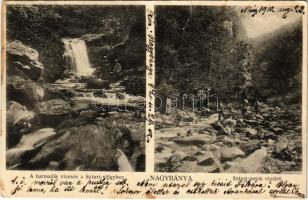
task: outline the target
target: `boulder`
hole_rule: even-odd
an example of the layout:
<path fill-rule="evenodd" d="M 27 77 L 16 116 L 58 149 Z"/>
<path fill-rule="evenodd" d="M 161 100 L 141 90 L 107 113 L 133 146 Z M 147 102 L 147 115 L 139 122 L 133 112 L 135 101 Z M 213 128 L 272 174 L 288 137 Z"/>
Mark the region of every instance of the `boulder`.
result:
<path fill-rule="evenodd" d="M 184 133 L 178 132 L 177 135 L 179 137 L 184 137 L 186 135 Z"/>
<path fill-rule="evenodd" d="M 192 122 L 196 120 L 197 118 L 194 112 L 186 112 L 186 117 L 185 115 L 184 121 L 188 122 Z"/>
<path fill-rule="evenodd" d="M 196 157 L 197 159 L 197 161 L 198 165 L 205 166 L 211 165 L 215 163 L 216 162 L 217 162 L 215 158 L 214 157 L 211 152 L 207 151 L 202 152 L 202 155 Z"/>
<path fill-rule="evenodd" d="M 286 170 L 287 171 L 296 171 L 300 172 L 301 171 L 300 167 L 298 170 L 298 167 L 296 163 L 292 161 L 291 162 L 284 160 L 277 159 L 270 157 L 272 158 L 267 159 L 266 162 L 268 164 L 272 167 L 271 168 L 269 171 L 272 173 L 279 173 L 284 174 Z"/>
<path fill-rule="evenodd" d="M 176 151 L 176 153 L 175 151 L 169 159 L 170 161 L 174 162 L 178 162 L 183 160 L 189 156 L 188 154 L 182 151 Z"/>
<path fill-rule="evenodd" d="M 173 154 L 171 151 L 172 151 L 171 149 L 167 149 L 165 150 L 161 151 L 163 152 L 157 153 L 155 155 L 155 162 L 158 163 L 166 163 L 168 160 Z"/>
<path fill-rule="evenodd" d="M 34 117 L 35 116 L 34 112 L 30 111 L 24 106 L 23 107 L 20 103 L 13 101 L 9 101 L 7 107 L 7 112 L 6 119 L 8 124 L 13 125 L 14 125 L 21 122 L 27 122 L 31 121 Z"/>
<path fill-rule="evenodd" d="M 268 140 L 269 139 L 276 140 L 278 136 L 274 133 L 272 131 L 262 130 L 263 134 L 262 140 L 263 139 Z"/>
<path fill-rule="evenodd" d="M 193 135 L 193 136 L 182 138 L 178 138 L 174 140 L 175 143 L 185 145 L 197 145 L 197 146 L 211 143 L 213 141 L 213 137 L 212 137 L 208 135 Z"/>
<path fill-rule="evenodd" d="M 44 88 L 35 82 L 31 80 L 22 78 L 23 77 L 12 75 L 14 76 L 8 76 L 7 83 L 7 88 L 8 98 L 16 101 L 25 105 L 32 106 L 34 106 L 38 101 L 43 99 L 45 93 Z"/>
<path fill-rule="evenodd" d="M 260 121 L 264 120 L 263 116 L 259 114 L 255 114 L 257 115 L 255 116 L 257 120 L 261 120 Z"/>
<path fill-rule="evenodd" d="M 249 120 L 245 119 L 244 122 L 249 125 L 254 126 L 256 126 L 260 123 L 258 121 L 254 120 Z"/>
<path fill-rule="evenodd" d="M 103 125 L 89 124 L 84 124 L 82 125 L 62 130 L 41 147 L 40 151 L 27 163 L 27 166 L 38 166 L 43 169 L 47 168 L 51 161 L 61 162 L 60 169 L 69 170 L 75 170 L 78 165 L 80 170 L 95 170 L 102 171 L 106 170 L 110 171 L 114 171 L 118 170 L 117 157 L 116 133 L 116 130 L 111 128 L 107 128 L 108 124 Z"/>
<path fill-rule="evenodd" d="M 197 119 L 194 113 L 190 112 L 183 111 L 181 110 L 177 110 L 176 115 L 176 117 L 178 121 L 191 122 L 195 121 Z"/>
<path fill-rule="evenodd" d="M 257 136 L 257 131 L 255 129 L 251 128 L 245 128 L 244 131 L 248 137 L 253 137 Z"/>
<path fill-rule="evenodd" d="M 221 160 L 224 161 L 232 160 L 238 157 L 242 157 L 246 155 L 245 154 L 242 150 L 237 147 L 224 147 L 222 148 L 221 149 Z"/>
<path fill-rule="evenodd" d="M 268 139 L 267 141 L 267 145 L 270 146 L 274 145 L 275 143 L 275 141 L 271 139 Z"/>
<path fill-rule="evenodd" d="M 168 121 L 164 121 L 162 125 L 162 127 L 169 127 L 174 125 L 174 122 L 170 120 L 166 120 Z"/>
<path fill-rule="evenodd" d="M 276 127 L 278 124 L 279 123 L 275 121 L 271 121 L 270 124 L 271 127 Z"/>
<path fill-rule="evenodd" d="M 266 157 L 267 153 L 266 149 L 260 149 L 258 150 L 257 150 L 248 157 L 242 161 L 238 163 L 238 164 L 231 167 L 225 171 L 223 172 L 230 173 L 256 173 L 262 167 L 262 163 L 263 161 Z"/>
<path fill-rule="evenodd" d="M 40 78 L 43 67 L 42 63 L 39 60 L 39 53 L 34 49 L 25 45 L 21 42 L 16 40 L 12 42 L 7 45 L 7 62 L 9 74 L 12 75 L 10 72 L 15 70 L 16 71 L 20 71 L 24 73 L 26 75 L 33 80 L 37 80 Z"/>
<path fill-rule="evenodd" d="M 206 131 L 202 130 L 198 130 L 198 134 L 205 134 L 209 135 L 210 133 Z"/>
<path fill-rule="evenodd" d="M 254 116 L 254 113 L 251 111 L 247 111 L 245 114 L 245 118 L 249 120 L 253 120 Z"/>
<path fill-rule="evenodd" d="M 229 146 L 235 146 L 236 142 L 235 140 L 228 137 L 224 137 L 222 141 L 223 143 Z"/>
<path fill-rule="evenodd" d="M 6 117 L 7 121 L 7 147 L 10 148 L 16 145 L 20 140 L 23 134 L 24 134 L 30 131 L 35 128 L 36 125 L 38 125 L 36 116 L 34 112 L 30 111 L 24 106 L 23 106 L 17 102 L 13 101 L 9 101 L 7 107 L 7 113 Z"/>
<path fill-rule="evenodd" d="M 177 144 L 173 143 L 175 142 L 171 142 L 167 141 L 169 142 L 157 142 L 156 145 L 159 146 L 163 146 L 165 148 L 166 147 L 170 149 L 177 149 Z"/>
<path fill-rule="evenodd" d="M 209 146 L 209 150 L 212 151 L 220 151 L 221 147 L 218 146 L 214 144 L 210 144 Z"/>
<path fill-rule="evenodd" d="M 252 153 L 256 150 L 261 148 L 261 142 L 258 140 L 251 140 L 246 143 L 242 143 L 240 146 L 240 149 L 245 152 L 246 155 L 248 155 Z"/>
<path fill-rule="evenodd" d="M 38 104 L 37 107 L 37 112 L 38 114 L 41 118 L 43 124 L 50 125 L 56 125 L 60 122 L 64 120 L 62 119 L 72 112 L 72 110 L 70 104 L 67 102 L 61 99 L 54 99 L 46 101 L 45 101 Z"/>
<path fill-rule="evenodd" d="M 175 171 L 182 172 L 192 172 L 209 173 L 218 173 L 222 171 L 221 167 L 220 166 L 215 164 L 207 166 L 202 166 L 197 164 L 199 163 L 196 161 L 184 161 L 177 167 L 176 167 Z"/>
<path fill-rule="evenodd" d="M 229 168 L 237 165 L 243 160 L 240 158 L 238 158 L 232 161 L 229 161 L 225 162 L 223 167 L 224 169 L 225 170 L 229 169 Z"/>
<path fill-rule="evenodd" d="M 282 128 L 278 127 L 276 127 L 272 129 L 274 133 L 275 132 L 277 134 L 281 134 L 285 132 Z"/>
<path fill-rule="evenodd" d="M 31 146 L 24 146 L 26 147 L 17 148 L 13 148 L 6 151 L 6 161 L 7 167 L 10 167 L 17 164 L 21 163 L 26 157 L 27 159 L 27 155 L 31 154 L 34 150 Z"/>
<path fill-rule="evenodd" d="M 217 132 L 212 126 L 206 126 L 202 128 L 198 131 L 206 132 L 210 133 Z"/>
<path fill-rule="evenodd" d="M 275 151 L 276 153 L 280 153 L 285 150 L 287 149 L 288 145 L 288 139 L 283 137 L 281 137 L 281 139 L 280 137 L 275 145 Z"/>
<path fill-rule="evenodd" d="M 164 146 L 156 146 L 155 148 L 155 152 L 161 152 L 165 149 Z"/>
<path fill-rule="evenodd" d="M 186 146 L 182 146 L 181 145 L 180 150 L 184 152 L 188 155 L 193 155 L 199 152 L 200 152 L 200 148 L 196 146 L 192 145 L 193 146 L 188 146 L 184 145 Z M 180 148 L 178 148 L 173 149 L 176 150 Z M 177 143 L 176 146 L 178 146 Z"/>
<path fill-rule="evenodd" d="M 236 123 L 236 120 L 235 120 L 231 118 L 228 118 L 224 120 L 223 121 L 222 123 L 224 126 L 235 127 Z"/>
<path fill-rule="evenodd" d="M 38 130 L 35 132 L 29 134 L 23 135 L 20 141 L 17 145 L 16 147 L 19 148 L 31 147 L 35 148 L 43 144 L 47 141 L 47 139 L 56 134 L 55 130 L 51 128 L 44 128 L 39 130 Z"/>
<path fill-rule="evenodd" d="M 232 127 L 228 127 L 228 126 L 224 128 L 224 132 L 228 135 L 231 135 L 234 131 Z"/>
<path fill-rule="evenodd" d="M 136 96 L 124 94 L 124 96 L 128 103 L 133 103 L 137 104 L 144 105 L 145 101 L 145 98 L 141 96 Z"/>
<path fill-rule="evenodd" d="M 228 135 L 228 134 L 225 130 L 223 126 L 218 122 L 214 122 L 216 123 L 212 123 L 211 126 L 216 130 L 219 135 Z"/>
<path fill-rule="evenodd" d="M 73 89 L 68 87 L 64 87 L 60 84 L 58 85 L 54 84 L 50 84 L 46 83 L 47 84 L 44 84 L 45 95 L 43 100 L 60 99 L 58 98 L 68 101 L 72 98 L 79 95 L 84 95 L 84 93 L 81 93 L 77 92 Z"/>
<path fill-rule="evenodd" d="M 20 141 L 16 146 L 15 148 L 9 149 L 6 153 L 6 161 L 8 166 L 12 166 L 20 163 L 25 161 L 25 159 L 30 158 L 38 147 L 45 143 L 49 137 L 56 134 L 54 130 L 55 129 L 48 128 L 44 128 L 46 129 L 41 129 L 33 133 L 27 134 L 28 135 L 23 135 Z"/>

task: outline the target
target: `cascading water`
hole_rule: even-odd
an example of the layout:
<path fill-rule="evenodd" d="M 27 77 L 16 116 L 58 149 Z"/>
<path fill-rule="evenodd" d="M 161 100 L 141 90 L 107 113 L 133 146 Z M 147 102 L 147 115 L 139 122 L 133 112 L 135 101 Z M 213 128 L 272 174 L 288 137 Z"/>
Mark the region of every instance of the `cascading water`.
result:
<path fill-rule="evenodd" d="M 74 72 L 79 75 L 86 76 L 92 75 L 95 69 L 91 68 L 87 52 L 87 48 L 84 40 L 78 39 L 80 38 L 76 38 L 74 39 L 62 39 L 63 43 L 64 43 L 65 51 L 63 55 L 66 64 L 68 68 Z"/>

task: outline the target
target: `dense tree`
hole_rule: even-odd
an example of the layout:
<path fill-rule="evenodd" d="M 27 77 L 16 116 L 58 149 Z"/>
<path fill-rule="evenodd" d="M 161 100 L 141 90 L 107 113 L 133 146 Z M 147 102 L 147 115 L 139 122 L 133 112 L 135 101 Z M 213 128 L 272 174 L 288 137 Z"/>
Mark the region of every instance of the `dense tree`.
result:
<path fill-rule="evenodd" d="M 256 64 L 253 71 L 253 84 L 256 86 L 263 96 L 268 97 L 274 95 L 280 96 L 289 94 L 300 100 L 301 88 L 302 52 L 302 24 L 300 20 L 290 26 L 286 26 L 277 31 L 265 36 L 258 38 L 253 41 L 254 45 L 254 52 Z"/>
<path fill-rule="evenodd" d="M 168 7 L 161 7 L 157 8 L 157 57 L 157 83 L 159 89 L 162 79 L 168 84 L 172 85 L 174 91 L 178 90 L 182 93 L 197 93 L 198 90 L 203 89 L 210 88 L 224 98 L 235 94 L 238 86 L 245 85 L 247 81 L 244 77 L 242 69 L 251 67 L 250 59 L 252 55 L 246 52 L 251 48 L 245 41 L 246 37 L 245 32 L 236 13 L 232 9 L 225 7 L 214 8 L 204 7 L 190 7 L 184 6 L 176 9 Z M 246 64 L 244 60 L 248 60 Z"/>
<path fill-rule="evenodd" d="M 180 95 L 185 93 L 196 94 L 198 90 L 204 90 L 209 88 L 224 100 L 228 101 L 237 97 L 240 92 L 244 88 L 248 88 L 248 98 L 260 97 L 264 99 L 270 97 L 288 94 L 295 96 L 300 97 L 301 80 L 302 34 L 301 25 L 300 21 L 293 25 L 284 27 L 270 34 L 261 36 L 260 38 L 254 39 L 247 38 L 244 27 L 241 23 L 241 19 L 232 7 L 224 7 L 180 6 L 175 9 L 172 7 L 165 6 L 156 8 L 157 16 L 156 30 L 157 44 L 156 62 L 157 84 L 158 90 L 161 86 L 161 83 L 170 85 L 170 91 L 166 93 L 176 93 Z"/>

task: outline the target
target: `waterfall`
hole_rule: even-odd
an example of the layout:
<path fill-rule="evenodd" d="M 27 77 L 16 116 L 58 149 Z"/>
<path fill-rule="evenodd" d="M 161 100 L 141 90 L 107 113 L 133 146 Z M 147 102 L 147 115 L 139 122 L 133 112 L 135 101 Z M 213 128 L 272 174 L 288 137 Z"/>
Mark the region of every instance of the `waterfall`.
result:
<path fill-rule="evenodd" d="M 64 43 L 65 51 L 63 55 L 65 62 L 66 66 L 71 70 L 74 72 L 79 75 L 87 76 L 91 75 L 94 71 L 96 69 L 91 68 L 87 52 L 87 48 L 84 40 L 78 39 L 80 38 L 76 38 L 74 39 L 62 39 L 63 43 Z"/>

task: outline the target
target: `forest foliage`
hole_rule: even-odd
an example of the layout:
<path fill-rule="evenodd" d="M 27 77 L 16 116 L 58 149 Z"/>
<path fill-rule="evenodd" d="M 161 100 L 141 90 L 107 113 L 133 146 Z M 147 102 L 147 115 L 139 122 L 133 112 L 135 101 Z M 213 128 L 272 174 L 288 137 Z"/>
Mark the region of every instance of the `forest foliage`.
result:
<path fill-rule="evenodd" d="M 162 95 L 167 94 L 181 95 L 186 94 L 197 94 L 198 90 L 205 90 L 209 88 L 222 99 L 228 101 L 237 98 L 239 94 L 244 88 L 248 88 L 250 98 L 260 97 L 264 99 L 275 96 L 288 94 L 294 90 L 299 96 L 301 84 L 301 38 L 302 34 L 300 28 L 302 23 L 292 26 L 283 28 L 272 33 L 254 40 L 250 38 L 248 38 L 240 18 L 233 8 L 227 7 L 214 7 L 183 6 L 175 8 L 163 6 L 156 9 L 157 14 L 156 33 L 157 40 L 156 45 L 156 60 L 157 86 L 158 90 Z"/>
<path fill-rule="evenodd" d="M 222 7 L 218 8 L 186 7 L 174 9 L 166 7 L 161 7 L 157 9 L 157 55 L 157 79 L 158 89 L 163 90 L 164 85 L 169 84 L 173 86 L 172 93 L 178 94 L 185 93 L 195 93 L 199 90 L 203 89 L 210 88 L 222 96 L 234 95 L 240 85 L 245 85 L 246 81 L 241 72 L 245 66 L 241 63 L 244 59 L 248 59 L 245 53 L 249 47 L 245 41 L 246 37 L 245 32 L 235 12 L 231 9 Z"/>

